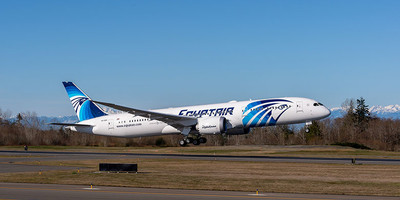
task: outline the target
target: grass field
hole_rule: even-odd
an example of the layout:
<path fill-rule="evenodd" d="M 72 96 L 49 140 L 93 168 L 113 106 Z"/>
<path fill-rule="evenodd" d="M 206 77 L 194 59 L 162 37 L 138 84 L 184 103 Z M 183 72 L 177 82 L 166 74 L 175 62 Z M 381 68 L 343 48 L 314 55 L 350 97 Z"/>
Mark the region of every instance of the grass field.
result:
<path fill-rule="evenodd" d="M 213 190 L 255 191 L 257 189 L 263 192 L 315 193 L 336 194 L 369 195 L 400 196 L 400 170 L 398 166 L 386 165 L 361 165 L 339 164 L 293 163 L 216 161 L 203 161 L 164 159 L 136 159 L 132 160 L 120 159 L 108 160 L 64 161 L 62 163 L 53 161 L 41 162 L 40 165 L 55 165 L 74 166 L 81 169 L 79 173 L 75 170 L 61 171 L 51 171 L 43 172 L 40 176 L 38 172 L 20 173 L 3 173 L 0 177 L 0 182 L 18 182 L 64 184 L 100 185 L 115 186 L 161 188 L 200 189 Z M 111 162 L 138 163 L 140 173 L 98 173 L 98 162 Z M 20 163 L 36 165 L 37 161 L 30 163 Z"/>
<path fill-rule="evenodd" d="M 119 159 L 106 160 L 50 161 L 19 163 L 14 164 L 45 165 L 59 165 L 76 167 L 76 170 L 56 171 L 45 171 L 40 176 L 38 172 L 10 173 L 1 173 L 0 182 L 18 182 L 64 184 L 101 185 L 135 187 L 194 189 L 215 190 L 252 191 L 258 190 L 264 192 L 313 193 L 336 194 L 365 195 L 400 196 L 400 167 L 395 165 L 362 165 L 340 164 L 296 163 L 263 162 L 217 161 L 168 159 Z M 148 147 L 142 148 L 64 147 L 31 147 L 30 150 L 56 151 L 78 151 L 152 153 L 195 154 L 236 155 L 269 155 L 292 156 L 343 157 L 394 158 L 400 158 L 399 153 L 367 150 L 359 150 L 345 147 L 327 146 L 242 146 L 210 147 L 206 146 L 194 147 L 174 147 L 158 148 Z M 138 163 L 140 173 L 98 173 L 98 166 L 99 162 Z M 1 147 L 2 150 L 22 150 L 21 147 Z M 79 167 L 80 173 L 76 172 Z"/>

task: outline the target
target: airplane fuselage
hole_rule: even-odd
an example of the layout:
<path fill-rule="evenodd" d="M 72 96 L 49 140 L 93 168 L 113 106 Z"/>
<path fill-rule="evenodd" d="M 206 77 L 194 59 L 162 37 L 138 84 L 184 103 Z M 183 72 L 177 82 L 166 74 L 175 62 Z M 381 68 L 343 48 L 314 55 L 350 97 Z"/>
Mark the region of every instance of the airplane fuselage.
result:
<path fill-rule="evenodd" d="M 178 125 L 171 124 L 148 117 L 138 116 L 130 113 L 110 114 L 82 121 L 77 124 L 88 124 L 93 126 L 89 127 L 71 126 L 66 128 L 72 129 L 70 130 L 100 135 L 122 137 L 138 137 L 159 135 L 199 133 L 202 135 L 211 134 L 219 134 L 220 132 L 212 130 L 217 130 L 219 121 L 223 124 L 226 133 L 240 134 L 242 129 L 244 135 L 249 128 L 256 127 L 309 122 L 324 118 L 330 115 L 330 111 L 326 107 L 314 100 L 306 98 L 291 97 L 279 98 L 244 101 L 233 101 L 226 103 L 180 107 L 164 109 L 149 110 L 153 112 L 182 116 L 194 117 L 198 119 L 198 124 L 190 127 L 185 127 Z M 231 130 L 240 130 L 235 132 Z"/>

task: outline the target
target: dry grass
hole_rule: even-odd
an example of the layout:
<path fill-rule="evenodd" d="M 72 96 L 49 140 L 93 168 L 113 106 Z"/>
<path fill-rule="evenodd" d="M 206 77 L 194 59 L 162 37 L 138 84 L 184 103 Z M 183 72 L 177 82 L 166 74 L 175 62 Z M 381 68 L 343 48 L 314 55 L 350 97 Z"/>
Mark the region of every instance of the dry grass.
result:
<path fill-rule="evenodd" d="M 79 184 L 88 185 L 92 182 L 96 185 L 162 188 L 170 188 L 220 190 L 253 191 L 257 189 L 263 192 L 317 193 L 336 194 L 369 195 L 400 196 L 400 166 L 388 165 L 360 165 L 338 164 L 292 163 L 260 162 L 209 161 L 178 160 L 168 159 L 140 159 L 131 160 L 119 159 L 116 160 L 63 161 L 61 165 L 81 167 L 89 167 L 78 173 L 74 171 L 56 171 L 44 172 L 41 176 L 37 173 L 17 173 L 1 174 L 0 182 L 22 182 L 68 184 Z M 99 162 L 111 162 L 138 163 L 140 173 L 136 174 L 116 173 L 96 173 Z M 61 163 L 52 161 L 40 163 L 44 165 L 57 165 Z"/>

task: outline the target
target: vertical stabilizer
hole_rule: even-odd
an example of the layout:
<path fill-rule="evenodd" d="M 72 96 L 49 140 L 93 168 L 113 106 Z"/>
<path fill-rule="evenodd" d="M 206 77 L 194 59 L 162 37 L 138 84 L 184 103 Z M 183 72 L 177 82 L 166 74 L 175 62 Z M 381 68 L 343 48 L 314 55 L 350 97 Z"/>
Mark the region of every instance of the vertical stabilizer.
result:
<path fill-rule="evenodd" d="M 63 84 L 67 92 L 74 109 L 79 119 L 79 121 L 82 121 L 102 116 L 107 115 L 98 105 L 91 101 L 91 99 L 80 89 L 72 82 L 63 82 Z"/>

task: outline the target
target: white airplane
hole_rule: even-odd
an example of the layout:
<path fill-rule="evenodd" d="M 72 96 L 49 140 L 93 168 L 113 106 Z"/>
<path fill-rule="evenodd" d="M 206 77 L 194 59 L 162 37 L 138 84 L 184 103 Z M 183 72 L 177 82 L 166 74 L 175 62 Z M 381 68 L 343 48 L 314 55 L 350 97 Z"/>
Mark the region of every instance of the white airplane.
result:
<path fill-rule="evenodd" d="M 137 137 L 176 134 L 181 134 L 185 137 L 179 141 L 180 146 L 184 146 L 189 143 L 196 145 L 207 142 L 203 135 L 227 134 L 228 135 L 249 134 L 251 127 L 257 127 L 287 124 L 304 123 L 308 126 L 314 120 L 322 119 L 330 115 L 330 110 L 317 101 L 306 98 L 292 97 L 242 101 L 232 101 L 225 103 L 191 106 L 153 110 L 142 110 L 104 102 L 94 101 L 72 82 L 62 82 L 65 88 L 75 111 L 80 121 L 74 124 L 66 123 L 50 123 L 53 125 L 61 125 L 70 130 L 86 133 L 106 136 L 127 137 Z M 98 104 L 110 107 L 124 112 L 125 113 L 113 114 L 106 113 Z"/>

